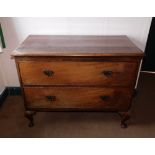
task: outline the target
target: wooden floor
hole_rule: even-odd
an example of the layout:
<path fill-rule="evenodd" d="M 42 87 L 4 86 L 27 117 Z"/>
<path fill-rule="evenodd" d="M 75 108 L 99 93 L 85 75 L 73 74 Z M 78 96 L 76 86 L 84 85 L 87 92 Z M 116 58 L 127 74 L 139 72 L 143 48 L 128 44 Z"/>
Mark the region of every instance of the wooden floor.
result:
<path fill-rule="evenodd" d="M 119 124 L 120 119 L 118 115 L 114 113 L 106 113 L 74 112 L 66 113 L 68 112 L 46 113 L 38 113 L 35 117 L 35 125 L 33 128 L 29 128 L 27 119 L 24 118 L 24 112 L 23 101 L 21 96 L 11 96 L 7 98 L 7 99 L 0 109 L 0 137 L 76 137 L 136 137 L 155 137 L 155 74 L 153 75 L 144 73 L 140 75 L 140 80 L 138 86 L 138 94 L 134 100 L 132 109 L 131 114 L 132 116 L 129 122 L 129 127 L 126 129 L 121 129 Z"/>

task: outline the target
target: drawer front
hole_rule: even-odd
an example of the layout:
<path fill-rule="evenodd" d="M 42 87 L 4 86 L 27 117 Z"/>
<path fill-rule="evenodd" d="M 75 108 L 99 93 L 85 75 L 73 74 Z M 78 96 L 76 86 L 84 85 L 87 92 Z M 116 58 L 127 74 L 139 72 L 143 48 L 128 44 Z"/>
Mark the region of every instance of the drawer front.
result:
<path fill-rule="evenodd" d="M 82 87 L 49 87 L 45 88 L 41 87 L 25 87 L 24 89 L 27 107 L 32 108 L 46 108 L 50 109 L 59 108 L 63 108 L 90 109 L 97 109 L 101 110 L 108 109 L 123 109 L 125 110 L 129 108 L 131 96 L 132 91 L 126 88 L 117 88 L 119 89 L 114 88 L 110 88 Z"/>
<path fill-rule="evenodd" d="M 136 62 L 91 62 L 59 61 L 19 61 L 19 67 L 22 81 L 24 85 L 95 85 L 110 86 L 128 86 L 134 84 L 135 80 L 135 78 L 138 66 Z"/>

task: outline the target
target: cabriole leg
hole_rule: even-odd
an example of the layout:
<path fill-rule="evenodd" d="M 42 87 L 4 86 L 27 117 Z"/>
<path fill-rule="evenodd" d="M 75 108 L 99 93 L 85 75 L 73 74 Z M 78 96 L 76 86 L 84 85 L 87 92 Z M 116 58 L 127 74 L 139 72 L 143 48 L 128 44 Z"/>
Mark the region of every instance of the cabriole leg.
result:
<path fill-rule="evenodd" d="M 123 128 L 127 128 L 128 126 L 126 122 L 126 121 L 130 119 L 130 113 L 128 112 L 118 112 L 119 116 L 120 114 L 121 120 L 121 127 Z"/>
<path fill-rule="evenodd" d="M 33 111 L 27 111 L 25 112 L 25 116 L 29 121 L 29 125 L 27 126 L 32 127 L 34 126 L 34 121 L 33 116 L 37 113 Z"/>

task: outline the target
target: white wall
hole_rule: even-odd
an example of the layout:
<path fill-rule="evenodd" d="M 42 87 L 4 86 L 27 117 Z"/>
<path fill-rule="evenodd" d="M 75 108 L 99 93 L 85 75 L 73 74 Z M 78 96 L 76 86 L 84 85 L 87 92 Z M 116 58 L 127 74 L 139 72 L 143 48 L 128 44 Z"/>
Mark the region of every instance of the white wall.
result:
<path fill-rule="evenodd" d="M 4 67 L 6 84 L 9 86 L 19 86 L 19 84 L 16 70 L 14 60 L 10 60 L 10 55 L 11 51 L 17 47 L 19 43 L 20 43 L 30 34 L 66 34 L 71 35 L 75 34 L 90 35 L 127 35 L 140 49 L 144 50 L 148 34 L 151 21 L 151 18 L 0 18 L 0 21 L 2 25 L 6 42 L 7 47 L 4 53 L 2 54 L 1 55 L 2 59 L 2 63 Z"/>

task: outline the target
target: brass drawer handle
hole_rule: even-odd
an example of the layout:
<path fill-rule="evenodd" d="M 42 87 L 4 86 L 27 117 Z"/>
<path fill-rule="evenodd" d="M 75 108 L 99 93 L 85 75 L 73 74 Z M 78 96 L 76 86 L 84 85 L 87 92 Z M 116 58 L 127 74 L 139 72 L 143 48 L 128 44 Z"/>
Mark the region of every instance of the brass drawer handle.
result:
<path fill-rule="evenodd" d="M 46 99 L 51 102 L 51 101 L 55 101 L 56 100 L 56 96 L 46 96 Z"/>
<path fill-rule="evenodd" d="M 106 101 L 108 101 L 110 98 L 110 96 L 105 96 L 107 95 L 103 96 L 100 96 L 101 100 Z"/>
<path fill-rule="evenodd" d="M 111 71 L 104 71 L 102 73 L 106 76 L 108 76 L 106 77 L 112 76 L 113 72 Z"/>
<path fill-rule="evenodd" d="M 44 70 L 43 72 L 46 76 L 51 77 L 49 76 L 53 76 L 54 72 L 51 70 Z"/>

